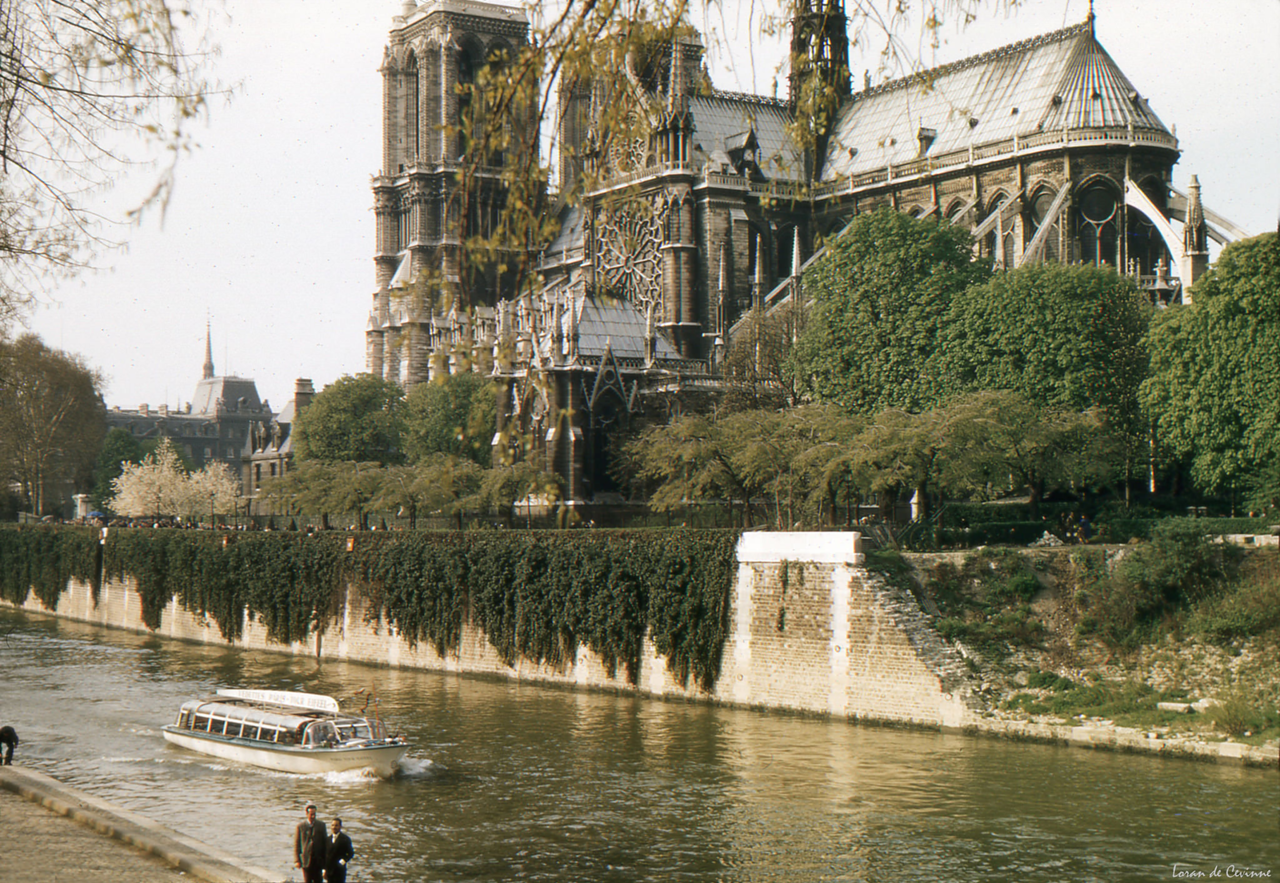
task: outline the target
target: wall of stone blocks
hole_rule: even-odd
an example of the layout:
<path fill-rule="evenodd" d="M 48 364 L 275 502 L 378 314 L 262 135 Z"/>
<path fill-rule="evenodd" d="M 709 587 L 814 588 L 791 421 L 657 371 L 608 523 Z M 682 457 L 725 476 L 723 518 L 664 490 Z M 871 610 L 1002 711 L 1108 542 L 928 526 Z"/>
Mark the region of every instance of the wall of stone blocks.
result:
<path fill-rule="evenodd" d="M 284 646 L 270 642 L 261 623 L 246 621 L 236 647 L 390 666 L 510 678 L 868 720 L 956 728 L 973 725 L 979 706 L 963 659 L 936 634 L 911 594 L 864 570 L 858 533 L 775 533 L 745 533 L 738 547 L 738 572 L 730 595 L 729 630 L 718 684 L 709 692 L 678 682 L 667 669 L 666 659 L 645 640 L 637 686 L 630 685 L 622 668 L 612 676 L 598 657 L 582 646 L 576 658 L 559 667 L 522 660 L 507 666 L 479 628 L 466 625 L 457 651 L 442 656 L 427 644 L 411 645 L 366 607 L 357 593 L 350 593 L 332 624 L 306 641 Z M 144 632 L 139 597 L 131 581 L 106 581 L 95 600 L 91 586 L 73 580 L 51 612 L 32 594 L 23 609 L 105 626 Z M 157 635 L 206 643 L 226 643 L 214 621 L 182 609 L 175 599 L 165 610 Z"/>

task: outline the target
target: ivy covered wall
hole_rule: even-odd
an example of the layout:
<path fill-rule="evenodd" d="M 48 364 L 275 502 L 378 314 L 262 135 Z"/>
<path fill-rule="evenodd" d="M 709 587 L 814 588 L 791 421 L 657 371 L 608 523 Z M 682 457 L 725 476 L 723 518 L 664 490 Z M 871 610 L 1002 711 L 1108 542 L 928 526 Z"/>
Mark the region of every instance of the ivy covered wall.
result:
<path fill-rule="evenodd" d="M 109 581 L 132 577 L 140 596 L 144 623 L 159 629 L 164 608 L 175 598 L 184 610 L 213 619 L 227 641 L 239 639 L 247 617 L 264 625 L 271 640 L 287 646 L 324 627 L 339 608 L 348 587 L 362 598 L 367 615 L 391 624 L 409 644 L 428 643 L 442 655 L 457 651 L 464 623 L 479 627 L 508 666 L 522 659 L 559 666 L 573 660 L 581 644 L 598 654 L 613 675 L 620 668 L 633 686 L 639 676 L 641 646 L 646 633 L 682 685 L 691 678 L 704 690 L 712 690 L 719 675 L 728 626 L 729 594 L 735 568 L 736 531 L 625 531 L 413 533 L 226 533 L 178 530 L 112 529 L 101 546 L 96 530 L 77 528 L 30 527 L 0 530 L 0 598 L 20 606 L 34 589 L 44 607 L 53 610 L 70 577 L 97 586 L 99 571 Z"/>

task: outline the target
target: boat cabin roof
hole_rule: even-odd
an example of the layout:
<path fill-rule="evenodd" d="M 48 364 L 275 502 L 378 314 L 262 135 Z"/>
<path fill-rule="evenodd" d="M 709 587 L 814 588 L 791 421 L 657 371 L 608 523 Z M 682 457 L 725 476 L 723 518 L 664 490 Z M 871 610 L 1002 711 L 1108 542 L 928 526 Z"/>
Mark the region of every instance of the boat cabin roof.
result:
<path fill-rule="evenodd" d="M 183 714 L 205 715 L 239 721 L 243 720 L 287 730 L 297 730 L 312 722 L 319 720 L 330 721 L 340 726 L 368 724 L 363 718 L 332 714 L 324 711 L 290 708 L 275 706 L 222 696 L 212 698 L 191 700 L 182 705 L 181 710 Z"/>

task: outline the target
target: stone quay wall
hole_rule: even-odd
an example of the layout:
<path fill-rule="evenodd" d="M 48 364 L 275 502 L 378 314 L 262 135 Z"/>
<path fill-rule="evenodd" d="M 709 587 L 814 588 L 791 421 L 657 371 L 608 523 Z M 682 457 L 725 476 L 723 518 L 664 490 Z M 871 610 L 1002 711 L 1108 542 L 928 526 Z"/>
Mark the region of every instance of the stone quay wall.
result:
<path fill-rule="evenodd" d="M 622 670 L 611 676 L 603 662 L 584 646 L 573 661 L 561 667 L 520 660 L 508 667 L 478 627 L 465 624 L 458 651 L 442 656 L 427 644 L 412 645 L 365 607 L 358 593 L 350 592 L 330 625 L 307 641 L 286 645 L 269 642 L 263 624 L 246 620 L 237 647 L 399 667 L 496 676 L 589 688 L 634 691 L 657 697 L 675 697 L 865 720 L 950 728 L 975 726 L 978 706 L 963 659 L 932 630 L 914 597 L 864 570 L 859 535 L 855 533 L 744 533 L 737 550 L 738 568 L 730 599 L 729 629 L 718 682 L 711 692 L 680 683 L 667 669 L 666 659 L 645 640 L 637 686 L 628 683 Z M 51 612 L 32 594 L 22 609 L 100 625 L 145 632 L 139 596 L 131 580 L 104 582 L 95 601 L 91 586 L 72 580 Z M 165 610 L 156 635 L 211 644 L 227 644 L 213 620 L 184 610 L 174 598 Z"/>

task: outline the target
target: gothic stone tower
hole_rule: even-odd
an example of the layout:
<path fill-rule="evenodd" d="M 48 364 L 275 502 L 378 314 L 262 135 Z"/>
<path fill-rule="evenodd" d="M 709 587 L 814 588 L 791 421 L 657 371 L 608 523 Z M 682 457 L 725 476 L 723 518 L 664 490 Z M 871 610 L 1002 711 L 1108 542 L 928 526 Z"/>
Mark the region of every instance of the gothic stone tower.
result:
<path fill-rule="evenodd" d="M 500 175 L 505 158 L 500 151 L 486 151 L 483 157 L 472 156 L 473 134 L 463 131 L 464 120 L 479 128 L 482 114 L 465 87 L 474 84 L 485 65 L 511 58 L 527 42 L 528 22 L 520 9 L 469 1 L 438 0 L 418 6 L 414 0 L 405 0 L 401 15 L 395 17 L 381 71 L 384 79 L 382 172 L 373 179 L 376 225 L 376 289 L 366 335 L 366 370 L 409 387 L 428 378 L 431 354 L 441 343 L 441 313 L 452 313 L 454 324 L 477 312 L 491 313 L 505 282 L 495 271 L 472 267 L 463 252 L 467 238 L 489 232 L 505 198 Z"/>

